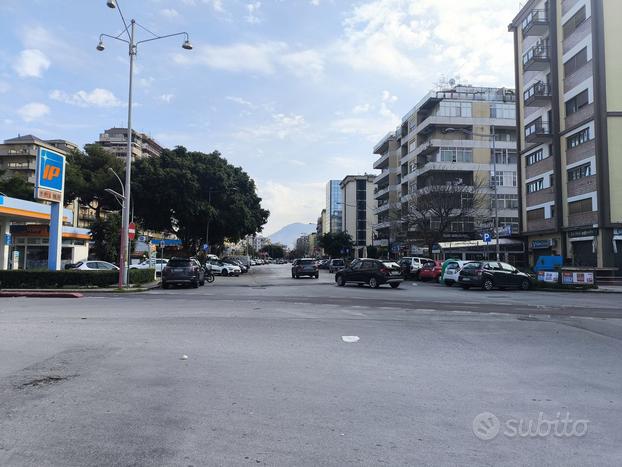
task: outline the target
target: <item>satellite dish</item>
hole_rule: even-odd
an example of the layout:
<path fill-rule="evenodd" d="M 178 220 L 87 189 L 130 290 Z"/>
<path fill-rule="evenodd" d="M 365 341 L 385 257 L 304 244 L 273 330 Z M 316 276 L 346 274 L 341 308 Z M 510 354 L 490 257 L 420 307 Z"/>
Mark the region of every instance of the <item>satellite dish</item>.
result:
<path fill-rule="evenodd" d="M 452 79 L 449 80 L 449 85 L 453 87 L 456 83 L 456 80 L 452 78 Z"/>

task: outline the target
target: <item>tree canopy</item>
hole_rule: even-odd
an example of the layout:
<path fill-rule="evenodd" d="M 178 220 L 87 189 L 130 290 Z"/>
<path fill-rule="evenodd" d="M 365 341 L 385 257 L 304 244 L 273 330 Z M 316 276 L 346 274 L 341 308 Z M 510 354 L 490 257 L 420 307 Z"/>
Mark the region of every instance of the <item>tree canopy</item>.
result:
<path fill-rule="evenodd" d="M 254 181 L 239 167 L 232 166 L 217 152 L 207 154 L 200 152 L 190 152 L 179 146 L 173 150 L 166 150 L 158 157 L 140 159 L 134 163 L 132 177 L 135 215 L 142 220 L 142 225 L 148 229 L 175 232 L 187 249 L 196 251 L 205 238 L 209 220 L 209 245 L 221 245 L 225 239 L 237 241 L 244 236 L 260 232 L 270 213 L 261 207 L 261 198 L 257 195 Z"/>
<path fill-rule="evenodd" d="M 34 185 L 28 181 L 25 177 L 15 174 L 8 175 L 5 171 L 0 171 L 0 192 L 7 196 L 32 201 L 34 200 Z"/>
<path fill-rule="evenodd" d="M 285 256 L 285 252 L 283 246 L 275 244 L 265 245 L 259 252 L 267 254 L 270 258 L 277 259 L 283 258 Z"/>
<path fill-rule="evenodd" d="M 319 243 L 320 247 L 324 249 L 325 253 L 331 257 L 342 257 L 347 256 L 352 252 L 353 246 L 352 236 L 345 232 L 330 232 L 325 234 L 320 238 Z"/>

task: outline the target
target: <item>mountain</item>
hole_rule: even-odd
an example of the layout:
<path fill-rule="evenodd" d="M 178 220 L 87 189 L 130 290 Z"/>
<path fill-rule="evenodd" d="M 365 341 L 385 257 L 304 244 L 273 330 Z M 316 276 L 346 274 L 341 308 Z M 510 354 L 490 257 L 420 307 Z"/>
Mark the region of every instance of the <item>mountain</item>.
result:
<path fill-rule="evenodd" d="M 291 223 L 268 237 L 273 243 L 280 243 L 291 248 L 295 246 L 296 239 L 303 235 L 307 235 L 316 231 L 316 224 L 311 223 L 307 224 L 303 223 Z"/>

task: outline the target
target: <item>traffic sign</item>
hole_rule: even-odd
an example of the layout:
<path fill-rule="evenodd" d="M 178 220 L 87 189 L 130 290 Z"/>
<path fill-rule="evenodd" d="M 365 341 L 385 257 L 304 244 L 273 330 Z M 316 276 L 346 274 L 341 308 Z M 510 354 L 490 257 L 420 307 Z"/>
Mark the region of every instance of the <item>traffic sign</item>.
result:
<path fill-rule="evenodd" d="M 134 240 L 135 238 L 136 231 L 136 227 L 135 223 L 130 223 L 128 226 L 128 237 L 130 240 Z"/>
<path fill-rule="evenodd" d="M 483 236 L 483 241 L 486 243 L 490 243 L 492 241 L 492 237 L 490 233 L 484 233 Z"/>
<path fill-rule="evenodd" d="M 165 241 L 163 240 L 161 240 L 159 244 L 160 248 L 164 248 L 166 245 Z"/>
<path fill-rule="evenodd" d="M 209 252 L 209 246 L 206 242 L 202 247 L 203 251 L 207 252 L 208 250 Z"/>

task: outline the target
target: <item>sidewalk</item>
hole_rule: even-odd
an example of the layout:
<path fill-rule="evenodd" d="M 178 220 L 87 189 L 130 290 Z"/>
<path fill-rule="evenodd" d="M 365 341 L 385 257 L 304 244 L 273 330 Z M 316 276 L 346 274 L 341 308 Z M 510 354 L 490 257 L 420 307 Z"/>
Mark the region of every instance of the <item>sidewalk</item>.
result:
<path fill-rule="evenodd" d="M 61 298 L 78 298 L 85 294 L 116 293 L 138 293 L 147 291 L 159 287 L 161 283 L 157 281 L 126 289 L 121 290 L 118 288 L 81 288 L 27 289 L 0 289 L 0 297 L 41 297 L 50 298 L 54 297 Z"/>

